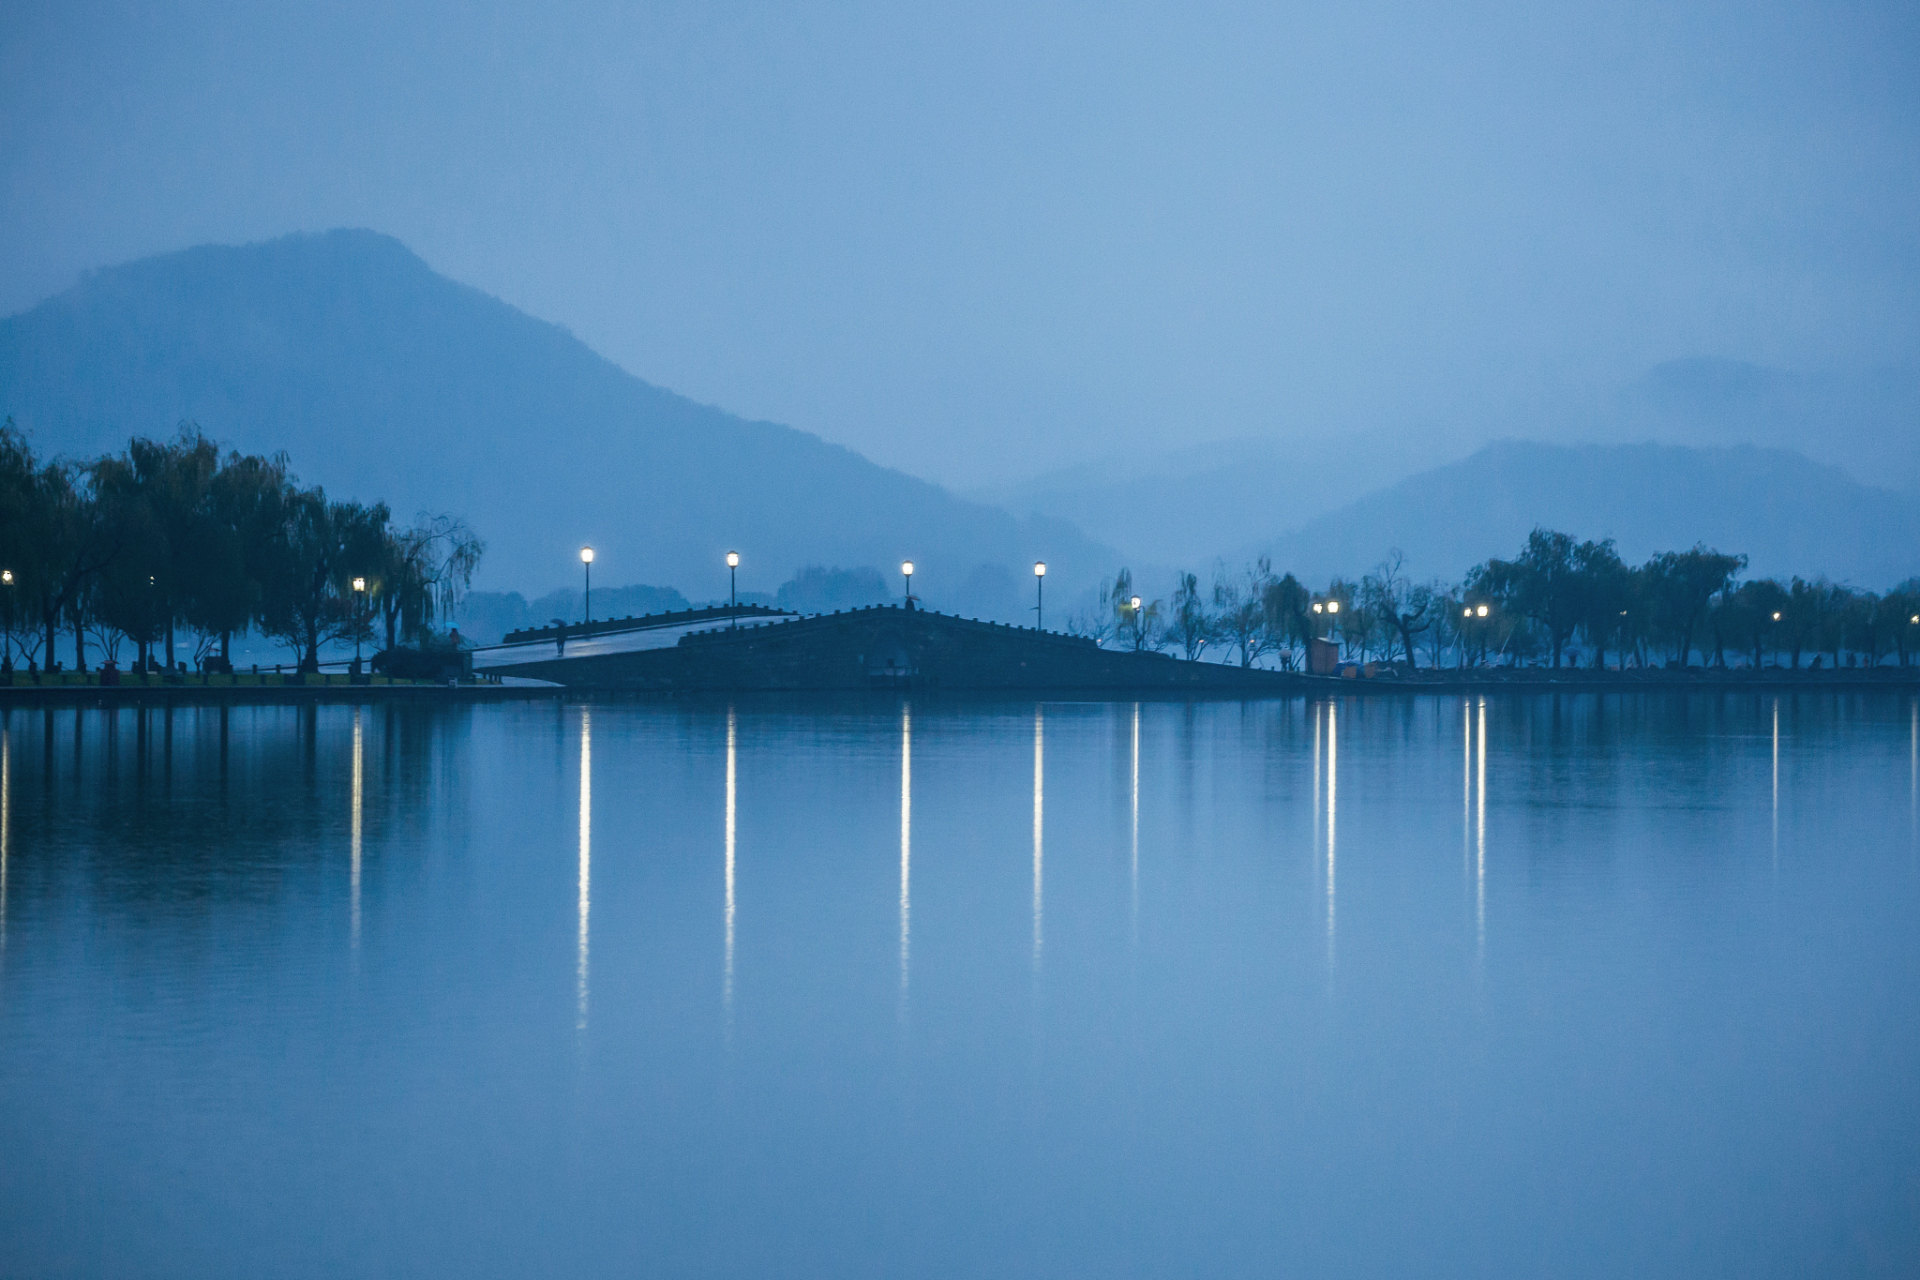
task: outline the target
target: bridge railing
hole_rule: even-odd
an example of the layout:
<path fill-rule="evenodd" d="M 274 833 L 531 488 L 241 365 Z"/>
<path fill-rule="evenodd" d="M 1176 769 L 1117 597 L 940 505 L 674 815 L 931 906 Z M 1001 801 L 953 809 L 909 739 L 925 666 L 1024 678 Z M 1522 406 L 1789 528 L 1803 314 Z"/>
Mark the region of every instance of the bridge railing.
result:
<path fill-rule="evenodd" d="M 735 606 L 717 606 L 566 624 L 509 631 L 501 642 L 501 647 L 564 640 L 574 641 L 610 635 L 696 624 L 725 622 L 737 619 L 775 619 L 796 616 L 788 611 L 765 605 L 750 604 Z"/>

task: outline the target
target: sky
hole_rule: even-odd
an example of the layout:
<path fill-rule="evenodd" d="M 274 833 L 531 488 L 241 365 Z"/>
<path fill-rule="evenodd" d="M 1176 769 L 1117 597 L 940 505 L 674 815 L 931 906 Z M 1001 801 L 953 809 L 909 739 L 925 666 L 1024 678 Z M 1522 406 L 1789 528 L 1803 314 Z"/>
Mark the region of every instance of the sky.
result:
<path fill-rule="evenodd" d="M 94 267 L 188 246 L 355 225 L 396 235 L 440 271 L 561 324 L 634 373 L 699 400 L 816 432 L 887 464 L 958 486 L 996 484 L 1089 459 L 1247 437 L 1283 441 L 1359 432 L 1417 437 L 1428 454 L 1528 425 L 1541 406 L 1633 380 L 1661 361 L 1706 356 L 1837 377 L 1920 361 L 1920 8 L 1907 4 L 1652 3 L 1556 4 L 726 4 L 112 4 L 15 0 L 0 10 L 0 313 L 20 311 Z"/>

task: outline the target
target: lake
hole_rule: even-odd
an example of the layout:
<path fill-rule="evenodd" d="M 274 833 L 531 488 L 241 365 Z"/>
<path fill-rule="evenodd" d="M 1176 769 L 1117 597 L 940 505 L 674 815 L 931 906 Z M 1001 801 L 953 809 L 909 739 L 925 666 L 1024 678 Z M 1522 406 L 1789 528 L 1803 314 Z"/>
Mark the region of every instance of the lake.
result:
<path fill-rule="evenodd" d="M 1115 703 L 867 699 L 7 711 L 0 727 L 0 1276 L 1702 1276 L 1911 1275 L 1920 1263 L 1920 706 L 1910 695 L 1806 692 Z"/>

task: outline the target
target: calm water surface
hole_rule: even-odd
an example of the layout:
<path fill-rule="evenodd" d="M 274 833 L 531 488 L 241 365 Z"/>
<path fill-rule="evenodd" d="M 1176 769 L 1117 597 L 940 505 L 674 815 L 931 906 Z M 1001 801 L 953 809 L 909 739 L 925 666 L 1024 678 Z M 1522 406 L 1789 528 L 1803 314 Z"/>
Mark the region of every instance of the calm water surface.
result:
<path fill-rule="evenodd" d="M 0 728 L 0 1276 L 1912 1276 L 1920 1256 L 1920 714 L 1905 696 L 1655 696 L 1206 704 L 864 702 L 10 712 Z"/>

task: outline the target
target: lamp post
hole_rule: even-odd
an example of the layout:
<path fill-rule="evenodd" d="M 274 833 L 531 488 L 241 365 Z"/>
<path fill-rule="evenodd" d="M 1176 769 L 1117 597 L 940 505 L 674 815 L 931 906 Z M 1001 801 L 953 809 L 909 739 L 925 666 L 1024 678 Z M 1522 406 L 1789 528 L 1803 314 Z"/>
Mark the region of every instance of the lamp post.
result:
<path fill-rule="evenodd" d="M 366 582 L 365 577 L 355 577 L 352 581 L 352 589 L 356 597 L 355 626 L 356 649 L 353 671 L 357 677 L 361 668 L 361 636 L 364 613 Z"/>
<path fill-rule="evenodd" d="M 1333 616 L 1338 614 L 1340 607 L 1340 602 L 1336 599 L 1329 599 L 1324 601 L 1314 601 L 1311 605 L 1312 612 L 1327 618 L 1329 625 L 1327 638 L 1331 639 L 1334 628 L 1333 623 Z"/>
<path fill-rule="evenodd" d="M 912 607 L 911 579 L 914 571 L 914 564 L 910 559 L 902 562 L 901 569 L 905 582 L 905 607 L 910 611 Z"/>
<path fill-rule="evenodd" d="M 591 620 L 591 566 L 595 554 L 592 546 L 583 546 L 579 554 L 582 562 L 585 574 L 585 594 L 584 621 L 586 626 L 590 626 Z"/>
<path fill-rule="evenodd" d="M 0 570 L 0 585 L 6 589 L 5 632 L 5 654 L 7 662 L 11 667 L 11 629 L 13 610 L 13 597 L 14 575 L 10 569 Z"/>
<path fill-rule="evenodd" d="M 1036 630 L 1044 630 L 1043 595 L 1044 578 L 1046 571 L 1046 564 L 1042 561 L 1036 561 L 1033 570 L 1036 580 Z"/>
<path fill-rule="evenodd" d="M 730 584 L 730 610 L 737 610 L 737 568 L 741 559 L 737 551 L 728 551 L 726 559 L 729 568 Z M 737 628 L 737 611 L 731 619 L 731 625 Z"/>
<path fill-rule="evenodd" d="M 1137 595 L 1131 597 L 1130 604 L 1135 635 L 1135 647 L 1138 652 L 1143 646 L 1143 639 L 1141 613 L 1142 599 Z"/>

